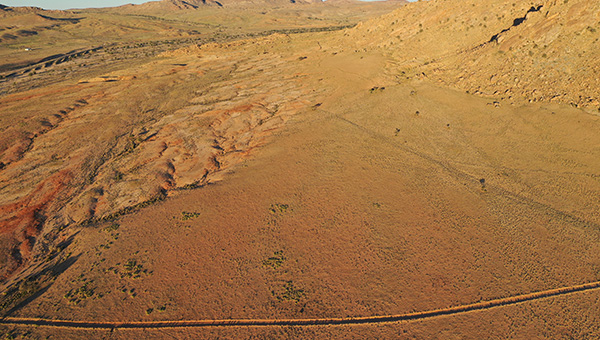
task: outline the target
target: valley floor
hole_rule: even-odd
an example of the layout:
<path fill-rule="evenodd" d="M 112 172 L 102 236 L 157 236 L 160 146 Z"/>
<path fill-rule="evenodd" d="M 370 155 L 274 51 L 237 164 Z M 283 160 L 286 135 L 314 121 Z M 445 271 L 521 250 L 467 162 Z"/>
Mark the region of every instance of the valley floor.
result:
<path fill-rule="evenodd" d="M 151 62 L 114 73 L 114 81 L 54 85 L 53 91 L 67 91 L 73 99 L 84 98 L 87 104 L 64 116 L 55 128 L 39 135 L 30 157 L 42 174 L 55 173 L 62 161 L 75 172 L 93 167 L 94 181 L 65 180 L 59 191 L 72 198 L 72 210 L 57 210 L 63 221 L 92 218 L 112 213 L 130 204 L 153 199 L 134 190 L 165 194 L 165 199 L 104 220 L 96 219 L 49 236 L 65 240 L 52 259 L 35 269 L 54 273 L 38 293 L 12 310 L 10 317 L 115 323 L 190 320 L 346 318 L 404 314 L 455 307 L 600 281 L 600 215 L 596 205 L 600 198 L 600 136 L 598 132 L 600 118 L 569 106 L 542 103 L 518 105 L 445 88 L 428 80 L 398 81 L 387 72 L 390 59 L 378 51 L 351 49 L 343 32 L 275 36 L 181 50 Z M 592 339 L 600 337 L 600 289 L 592 289 L 459 314 L 378 324 L 160 329 L 80 329 L 3 325 L 4 330 L 39 338 L 269 338 L 532 339 Z M 72 132 L 82 137 L 49 167 L 46 163 L 59 146 L 51 143 Z M 50 112 L 58 111 L 63 103 L 51 104 L 52 95 L 33 90 Z M 139 118 L 135 109 L 124 109 L 129 99 L 138 107 L 148 103 L 146 118 Z M 6 107 L 20 105 L 16 94 L 1 99 Z M 89 166 L 97 153 L 108 155 L 95 167 Z M 102 131 L 76 128 L 95 123 Z M 17 167 L 8 167 L 1 174 L 8 177 Z M 78 218 L 76 207 L 84 207 L 86 215 Z M 134 141 L 131 148 L 123 141 L 130 136 Z"/>

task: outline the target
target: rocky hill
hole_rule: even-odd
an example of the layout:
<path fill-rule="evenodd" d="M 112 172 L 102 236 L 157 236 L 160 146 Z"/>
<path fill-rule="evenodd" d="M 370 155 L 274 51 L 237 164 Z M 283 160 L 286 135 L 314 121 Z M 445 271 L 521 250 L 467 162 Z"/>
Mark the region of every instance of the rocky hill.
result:
<path fill-rule="evenodd" d="M 543 101 L 566 103 L 597 113 L 600 106 L 599 81 L 600 62 L 598 58 L 600 33 L 600 3 L 581 0 L 521 1 L 433 0 L 413 3 L 382 17 L 364 23 L 351 34 L 359 46 L 370 46 L 383 49 L 392 56 L 395 61 L 388 70 L 399 78 L 426 77 L 472 93 L 514 100 Z"/>
<path fill-rule="evenodd" d="M 291 4 L 298 4 L 321 3 L 321 0 L 218 0 L 161 0 L 159 1 L 153 1 L 138 5 L 130 5 L 122 6 L 122 8 L 128 11 L 138 12 L 151 11 L 195 10 L 208 6 L 225 7 L 239 7 L 259 5 L 265 6 L 279 6 Z"/>
<path fill-rule="evenodd" d="M 159 10 L 167 11 L 178 10 L 194 10 L 200 7 L 205 6 L 222 6 L 221 2 L 213 0 L 190 0 L 186 1 L 182 0 L 162 0 L 158 1 L 152 1 L 144 3 L 139 5 L 135 5 L 129 4 L 130 5 L 121 6 L 122 9 L 138 11 Z"/>
<path fill-rule="evenodd" d="M 27 13 L 43 11 L 43 9 L 38 7 L 32 7 L 28 6 L 22 7 L 13 7 L 0 4 L 0 15 L 16 14 L 20 14 Z"/>

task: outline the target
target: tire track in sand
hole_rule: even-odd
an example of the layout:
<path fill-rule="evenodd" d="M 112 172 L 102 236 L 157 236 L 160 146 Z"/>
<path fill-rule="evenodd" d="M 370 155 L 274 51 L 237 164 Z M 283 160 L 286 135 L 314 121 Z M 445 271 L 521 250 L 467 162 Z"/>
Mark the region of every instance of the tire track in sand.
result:
<path fill-rule="evenodd" d="M 480 310 L 485 310 L 497 307 L 507 306 L 540 299 L 599 289 L 600 281 L 589 283 L 503 298 L 446 308 L 426 311 L 402 314 L 364 317 L 332 318 L 296 319 L 240 319 L 218 320 L 191 320 L 169 321 L 127 322 L 106 322 L 55 320 L 39 318 L 24 318 L 8 317 L 0 320 L 0 325 L 25 326 L 36 326 L 58 328 L 85 329 L 147 329 L 184 328 L 224 327 L 236 327 L 251 326 L 258 327 L 291 326 L 345 325 L 391 323 L 395 322 L 428 319 L 443 316 L 457 315 Z"/>

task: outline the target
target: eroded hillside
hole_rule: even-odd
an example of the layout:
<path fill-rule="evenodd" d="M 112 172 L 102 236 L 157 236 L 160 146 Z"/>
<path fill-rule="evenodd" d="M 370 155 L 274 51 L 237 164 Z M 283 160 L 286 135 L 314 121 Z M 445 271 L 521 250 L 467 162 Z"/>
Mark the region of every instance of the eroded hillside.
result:
<path fill-rule="evenodd" d="M 269 55 L 252 56 L 232 45 L 231 52 L 204 58 L 199 54 L 191 57 L 193 68 L 186 62 L 173 62 L 173 51 L 188 45 L 194 51 L 210 50 L 211 42 L 243 41 L 249 37 L 269 37 L 257 45 L 288 39 L 287 34 L 340 30 L 357 20 L 396 7 L 401 4 L 347 4 L 341 7 L 321 3 L 313 6 L 288 4 L 282 8 L 254 5 L 224 12 L 208 8 L 184 7 L 155 13 L 155 6 L 170 5 L 169 0 L 132 7 L 74 11 L 45 11 L 39 8 L 2 8 L 3 24 L 11 38 L 2 42 L 0 52 L 7 55 L 0 84 L 1 102 L 0 174 L 1 178 L 0 219 L 3 235 L 0 276 L 5 279 L 36 256 L 45 257 L 60 232 L 66 227 L 80 225 L 116 217 L 162 199 L 172 190 L 198 187 L 215 180 L 215 173 L 224 171 L 263 141 L 264 137 L 296 112 L 309 106 L 318 89 L 308 89 L 302 83 L 302 76 L 294 73 L 289 60 Z M 14 36 L 11 32 L 33 32 Z M 90 44 L 102 44 L 95 47 L 81 48 Z"/>

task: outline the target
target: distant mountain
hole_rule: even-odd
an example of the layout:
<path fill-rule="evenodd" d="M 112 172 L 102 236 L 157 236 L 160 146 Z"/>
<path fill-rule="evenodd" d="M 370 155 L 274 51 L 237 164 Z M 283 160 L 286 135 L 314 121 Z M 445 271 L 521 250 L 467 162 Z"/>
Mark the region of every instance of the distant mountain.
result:
<path fill-rule="evenodd" d="M 188 10 L 197 9 L 203 6 L 217 6 L 222 7 L 222 5 L 219 1 L 213 0 L 162 0 L 160 1 L 153 1 L 149 2 L 139 5 L 134 5 L 135 7 L 142 8 L 154 9 L 175 10 Z"/>
<path fill-rule="evenodd" d="M 31 13 L 36 13 L 45 11 L 41 8 L 37 7 L 12 7 L 0 4 L 0 17 L 3 17 L 15 15 L 19 15 Z"/>
<path fill-rule="evenodd" d="M 152 1 L 137 5 L 129 5 L 121 6 L 121 8 L 131 11 L 162 11 L 185 10 L 196 10 L 207 6 L 220 7 L 231 7 L 259 5 L 275 5 L 298 4 L 323 3 L 323 0 L 162 0 L 158 1 Z"/>

